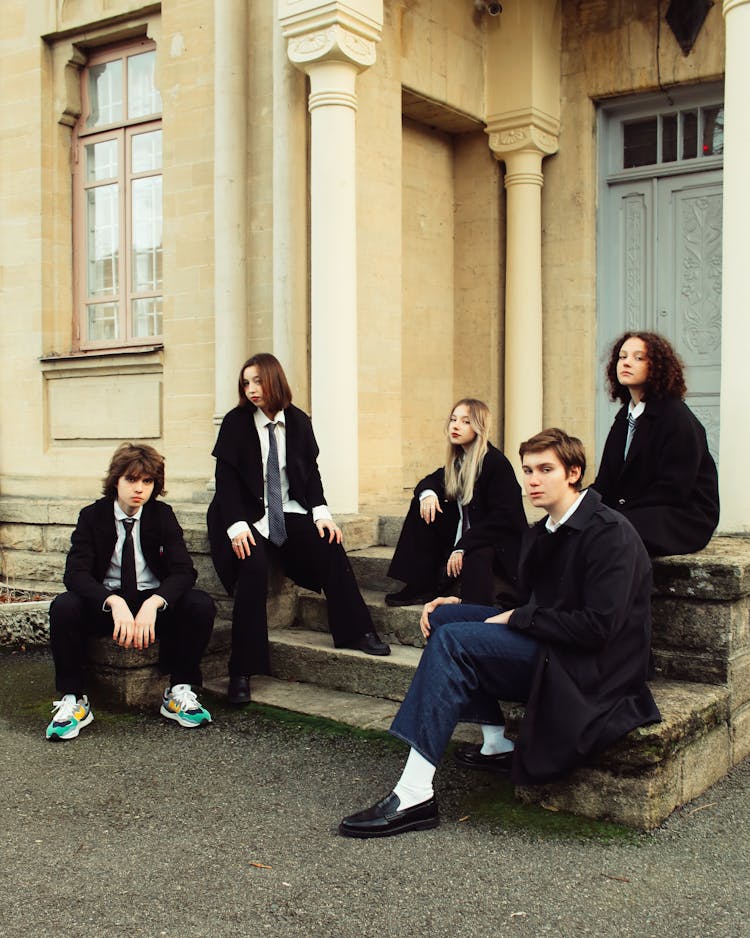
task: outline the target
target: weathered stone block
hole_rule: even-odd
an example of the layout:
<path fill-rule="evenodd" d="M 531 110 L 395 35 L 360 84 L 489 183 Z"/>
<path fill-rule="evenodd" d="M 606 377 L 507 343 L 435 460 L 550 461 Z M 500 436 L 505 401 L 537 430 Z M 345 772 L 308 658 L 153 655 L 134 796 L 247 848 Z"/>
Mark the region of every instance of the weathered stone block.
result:
<path fill-rule="evenodd" d="M 65 555 L 54 553 L 45 553 L 16 550 L 2 552 L 1 558 L 3 567 L 3 575 L 8 582 L 12 584 L 43 582 L 54 582 L 61 583 L 65 564 Z"/>
<path fill-rule="evenodd" d="M 42 602 L 16 603 L 0 604 L 0 647 L 13 648 L 23 645 L 30 646 L 46 646 L 49 642 L 49 601 Z"/>
<path fill-rule="evenodd" d="M 750 703 L 746 703 L 733 713 L 731 727 L 731 763 L 735 765 L 747 758 L 750 754 Z"/>
<path fill-rule="evenodd" d="M 743 630 L 742 614 L 747 615 L 746 600 L 729 603 L 717 603 L 706 601 L 691 601 L 684 598 L 665 598 L 655 595 L 652 602 L 653 632 L 652 645 L 659 647 L 676 648 L 682 650 L 691 649 L 727 655 L 742 637 Z"/>
<path fill-rule="evenodd" d="M 60 552 L 67 556 L 71 543 L 71 537 L 74 527 L 65 525 L 53 525 L 44 527 L 44 549 L 51 552 Z"/>
<path fill-rule="evenodd" d="M 729 665 L 728 684 L 730 699 L 730 708 L 732 713 L 750 701 L 750 651 L 743 651 L 732 657 Z"/>
<path fill-rule="evenodd" d="M 11 550 L 41 551 L 44 547 L 43 526 L 37 525 L 10 523 L 2 523 L 0 527 L 0 549 Z"/>
<path fill-rule="evenodd" d="M 659 558 L 654 561 L 654 588 L 657 595 L 717 601 L 734 601 L 750 594 L 750 538 L 715 537 L 704 550 L 694 554 L 677 557 Z"/>

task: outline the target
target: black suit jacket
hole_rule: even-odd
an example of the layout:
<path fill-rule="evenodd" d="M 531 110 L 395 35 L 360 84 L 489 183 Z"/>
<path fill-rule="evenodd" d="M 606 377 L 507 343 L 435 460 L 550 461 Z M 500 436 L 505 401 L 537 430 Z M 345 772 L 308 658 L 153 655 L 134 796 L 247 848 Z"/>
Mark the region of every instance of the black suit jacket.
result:
<path fill-rule="evenodd" d="M 250 524 L 262 518 L 265 512 L 263 468 L 260 443 L 254 420 L 255 407 L 249 405 L 235 408 L 224 416 L 212 455 L 216 457 L 216 492 L 207 513 L 208 532 L 213 562 L 222 583 L 231 594 L 236 578 L 236 559 L 225 531 L 234 523 L 245 520 Z M 326 503 L 317 461 L 319 451 L 309 416 L 293 404 L 284 410 L 286 429 L 286 465 L 290 497 L 307 510 Z"/>
<path fill-rule="evenodd" d="M 64 583 L 67 589 L 101 606 L 112 592 L 103 583 L 117 539 L 117 523 L 114 516 L 114 498 L 105 497 L 82 509 L 71 538 L 71 547 L 66 560 Z M 151 571 L 161 581 L 157 592 L 170 605 L 178 601 L 195 583 L 197 576 L 185 543 L 182 530 L 171 507 L 166 503 L 152 499 L 143 505 L 140 524 L 140 539 L 142 552 Z"/>
<path fill-rule="evenodd" d="M 522 505 L 521 490 L 509 461 L 501 451 L 489 444 L 478 476 L 476 480 L 472 500 L 467 507 L 470 523 L 469 531 L 459 540 L 454 549 L 463 549 L 467 554 L 482 547 L 494 547 L 498 562 L 510 583 L 516 584 L 521 535 L 529 528 Z M 424 490 L 432 489 L 438 495 L 446 520 L 450 519 L 455 531 L 458 524 L 459 512 L 456 501 L 447 501 L 445 490 L 445 468 L 441 467 L 420 481 L 413 492 L 418 498 Z"/>
<path fill-rule="evenodd" d="M 627 405 L 618 412 L 606 441 L 594 487 L 600 493 L 605 504 L 625 514 L 641 536 L 651 555 L 685 554 L 699 550 L 707 544 L 718 523 L 719 515 L 718 471 L 708 449 L 705 429 L 685 403 L 678 399 L 647 401 L 644 412 L 639 417 L 627 459 L 623 459 L 627 430 Z"/>
<path fill-rule="evenodd" d="M 606 747 L 637 726 L 660 720 L 660 715 L 646 682 L 651 638 L 651 562 L 639 536 L 623 516 L 604 505 L 599 494 L 590 488 L 573 516 L 552 535 L 546 531 L 544 518 L 528 531 L 522 544 L 519 574 L 521 589 L 531 596 L 528 603 L 514 610 L 508 625 L 538 640 L 541 647 L 514 758 L 513 778 L 518 784 L 539 783 L 565 772 L 587 756 Z"/>

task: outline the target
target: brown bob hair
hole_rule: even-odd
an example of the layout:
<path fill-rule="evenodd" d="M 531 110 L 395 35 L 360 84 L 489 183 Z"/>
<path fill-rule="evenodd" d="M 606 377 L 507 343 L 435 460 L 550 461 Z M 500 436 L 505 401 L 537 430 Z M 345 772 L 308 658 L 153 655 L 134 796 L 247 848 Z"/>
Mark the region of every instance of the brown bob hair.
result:
<path fill-rule="evenodd" d="M 559 428 L 554 427 L 545 429 L 520 445 L 519 453 L 522 460 L 527 453 L 538 453 L 548 449 L 553 451 L 568 473 L 574 468 L 580 468 L 580 475 L 578 480 L 575 484 L 576 491 L 580 491 L 582 487 L 582 482 L 586 469 L 586 458 L 585 449 L 580 439 L 576 437 L 571 437 Z"/>
<path fill-rule="evenodd" d="M 270 411 L 275 413 L 285 409 L 292 401 L 292 393 L 282 366 L 276 357 L 270 353 L 259 353 L 249 358 L 240 368 L 238 381 L 239 407 L 252 406 L 245 394 L 243 383 L 243 375 L 246 368 L 254 366 L 258 369 L 263 391 L 263 396 Z"/>
<path fill-rule="evenodd" d="M 630 403 L 631 397 L 629 389 L 620 384 L 617 375 L 617 364 L 621 347 L 630 337 L 642 340 L 646 346 L 646 358 L 648 366 L 647 377 L 644 393 L 644 399 L 667 399 L 671 398 L 684 399 L 687 390 L 684 378 L 683 363 L 669 342 L 660 333 L 632 331 L 625 333 L 616 339 L 611 349 L 605 372 L 608 386 L 610 399 L 614 401 L 618 400 L 623 404 Z"/>
<path fill-rule="evenodd" d="M 164 457 L 148 444 L 125 442 L 118 447 L 112 456 L 107 473 L 103 481 L 102 491 L 105 496 L 115 498 L 117 494 L 117 483 L 121 477 L 146 478 L 152 479 L 154 483 L 152 498 L 166 493 L 164 486 L 165 478 Z"/>

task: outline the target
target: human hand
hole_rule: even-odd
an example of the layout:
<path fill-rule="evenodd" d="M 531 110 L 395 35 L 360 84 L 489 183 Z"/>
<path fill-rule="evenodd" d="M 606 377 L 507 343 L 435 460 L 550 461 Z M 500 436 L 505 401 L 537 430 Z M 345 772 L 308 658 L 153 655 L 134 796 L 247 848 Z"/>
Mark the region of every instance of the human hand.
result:
<path fill-rule="evenodd" d="M 315 524 L 319 532 L 321 537 L 325 537 L 327 531 L 328 535 L 328 542 L 331 543 L 335 540 L 337 544 L 341 544 L 342 540 L 342 532 L 341 530 L 332 519 L 321 518 L 315 522 Z"/>
<path fill-rule="evenodd" d="M 133 642 L 135 649 L 145 649 L 155 642 L 155 628 L 157 612 L 164 604 L 163 598 L 155 594 L 143 602 L 134 620 L 134 637 Z"/>
<path fill-rule="evenodd" d="M 509 624 L 508 623 L 511 616 L 515 610 L 511 609 L 502 612 L 486 619 L 485 622 L 488 623 Z"/>
<path fill-rule="evenodd" d="M 419 510 L 421 518 L 428 524 L 432 523 L 435 520 L 436 512 L 442 513 L 438 496 L 433 494 L 427 496 L 420 500 Z"/>
<path fill-rule="evenodd" d="M 458 604 L 462 601 L 458 597 L 452 596 L 447 597 L 438 597 L 424 605 L 420 620 L 420 628 L 424 638 L 428 640 L 431 629 L 429 620 L 429 616 L 438 606 L 446 604 Z"/>
<path fill-rule="evenodd" d="M 109 607 L 113 618 L 113 640 L 122 647 L 127 648 L 132 646 L 134 634 L 134 619 L 130 609 L 124 598 L 113 593 L 107 599 L 105 604 Z"/>
<path fill-rule="evenodd" d="M 250 556 L 251 552 L 250 548 L 257 546 L 251 530 L 241 532 L 232 538 L 232 550 L 239 559 L 243 559 Z"/>
<path fill-rule="evenodd" d="M 454 550 L 449 557 L 446 566 L 446 571 L 449 577 L 458 577 L 461 573 L 462 569 L 464 552 L 460 550 Z"/>

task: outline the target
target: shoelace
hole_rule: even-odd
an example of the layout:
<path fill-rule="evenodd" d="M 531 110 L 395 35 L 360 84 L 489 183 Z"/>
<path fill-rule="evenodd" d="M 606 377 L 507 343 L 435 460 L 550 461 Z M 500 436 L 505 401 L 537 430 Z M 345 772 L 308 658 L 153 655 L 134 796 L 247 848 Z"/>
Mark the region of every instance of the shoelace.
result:
<path fill-rule="evenodd" d="M 181 710 L 188 712 L 194 710 L 201 709 L 197 696 L 189 685 L 177 685 L 171 689 L 171 694 L 173 699 L 177 703 Z"/>
<path fill-rule="evenodd" d="M 77 700 L 70 701 L 62 699 L 57 701 L 53 701 L 52 712 L 55 714 L 54 721 L 62 723 L 66 722 L 70 722 L 73 717 L 78 704 Z"/>

